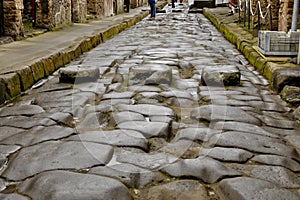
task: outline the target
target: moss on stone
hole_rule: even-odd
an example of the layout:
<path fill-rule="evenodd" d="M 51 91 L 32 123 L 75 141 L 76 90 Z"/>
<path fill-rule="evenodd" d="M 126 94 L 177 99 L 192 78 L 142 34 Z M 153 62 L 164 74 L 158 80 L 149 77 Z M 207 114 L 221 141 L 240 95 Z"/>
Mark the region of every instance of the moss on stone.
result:
<path fill-rule="evenodd" d="M 41 79 L 45 76 L 44 66 L 42 60 L 39 61 L 31 65 L 30 67 L 33 74 L 34 81 L 36 82 Z"/>
<path fill-rule="evenodd" d="M 29 88 L 34 84 L 34 81 L 33 74 L 29 66 L 24 66 L 26 67 L 22 67 L 22 69 L 18 71 L 17 72 L 20 78 L 21 88 L 22 91 L 24 91 Z"/>

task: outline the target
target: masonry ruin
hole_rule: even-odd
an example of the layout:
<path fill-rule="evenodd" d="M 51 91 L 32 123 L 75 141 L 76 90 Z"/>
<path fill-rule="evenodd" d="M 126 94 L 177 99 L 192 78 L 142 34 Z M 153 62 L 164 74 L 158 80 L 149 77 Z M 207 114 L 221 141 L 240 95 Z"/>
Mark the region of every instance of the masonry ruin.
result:
<path fill-rule="evenodd" d="M 11 37 L 16 40 L 20 38 L 24 37 L 24 27 L 35 27 L 44 28 L 51 30 L 69 25 L 73 23 L 85 23 L 89 19 L 100 19 L 103 17 L 113 16 L 124 12 L 124 0 L 0 0 L 0 37 L 7 36 Z M 146 4 L 148 0 L 131 0 L 131 8 L 139 7 Z"/>

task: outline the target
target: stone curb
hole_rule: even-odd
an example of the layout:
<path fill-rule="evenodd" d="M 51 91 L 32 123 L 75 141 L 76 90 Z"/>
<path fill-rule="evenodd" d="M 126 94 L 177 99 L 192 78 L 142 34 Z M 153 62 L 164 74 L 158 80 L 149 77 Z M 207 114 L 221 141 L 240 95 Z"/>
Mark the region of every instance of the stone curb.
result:
<path fill-rule="evenodd" d="M 22 69 L 12 73 L 4 74 L 0 74 L 0 105 L 8 101 L 12 100 L 28 89 L 41 79 L 45 78 L 53 73 L 54 71 L 67 64 L 84 53 L 94 48 L 98 45 L 104 42 L 113 36 L 121 32 L 127 28 L 133 26 L 144 18 L 149 15 L 149 11 L 143 11 L 130 19 L 127 19 L 122 22 L 111 27 L 104 31 L 95 33 L 91 35 L 77 41 L 72 46 L 68 47 L 61 51 L 40 59 L 33 61 L 31 65 L 27 66 L 23 66 Z M 162 4 L 157 6 L 163 6 Z"/>
<path fill-rule="evenodd" d="M 249 62 L 252 65 L 263 75 L 264 75 L 269 82 L 272 88 L 279 93 L 282 90 L 283 86 L 278 84 L 281 81 L 277 80 L 281 78 L 276 73 L 283 70 L 287 71 L 292 69 L 293 70 L 299 70 L 299 66 L 291 63 L 278 62 L 274 62 L 268 61 L 257 52 L 252 46 L 257 46 L 258 38 L 249 33 L 235 23 L 234 23 L 229 19 L 225 19 L 226 15 L 222 16 L 217 13 L 213 11 L 213 9 L 208 8 L 204 8 L 203 11 L 204 16 L 208 18 L 217 29 L 223 34 L 226 39 L 236 46 L 239 51 L 243 53 L 245 57 Z M 287 85 L 291 84 L 294 85 L 295 83 L 291 81 L 288 81 L 289 77 L 285 77 L 285 84 Z"/>

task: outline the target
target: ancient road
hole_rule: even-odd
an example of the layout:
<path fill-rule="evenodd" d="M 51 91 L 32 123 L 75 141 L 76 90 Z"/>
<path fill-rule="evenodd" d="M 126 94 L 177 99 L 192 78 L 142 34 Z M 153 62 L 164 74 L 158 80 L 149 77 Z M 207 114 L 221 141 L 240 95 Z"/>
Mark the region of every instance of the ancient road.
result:
<path fill-rule="evenodd" d="M 119 200 L 126 199 L 158 200 L 167 199 L 183 200 L 218 199 L 238 200 L 245 199 L 281 199 L 298 200 L 300 196 L 300 161 L 299 150 L 292 145 L 300 140 L 298 126 L 291 118 L 289 107 L 269 89 L 267 81 L 249 66 L 243 57 L 210 23 L 202 14 L 188 14 L 184 8 L 184 12 L 158 14 L 154 21 L 147 18 L 113 38 L 95 48 L 50 77 L 44 84 L 37 85 L 14 103 L 0 109 L 0 135 L 1 163 L 0 199 L 60 199 L 64 200 L 87 199 Z M 78 69 L 82 70 L 82 76 L 93 75 L 88 78 L 75 80 L 75 84 L 60 83 L 59 76 L 62 82 L 69 80 L 71 74 Z"/>

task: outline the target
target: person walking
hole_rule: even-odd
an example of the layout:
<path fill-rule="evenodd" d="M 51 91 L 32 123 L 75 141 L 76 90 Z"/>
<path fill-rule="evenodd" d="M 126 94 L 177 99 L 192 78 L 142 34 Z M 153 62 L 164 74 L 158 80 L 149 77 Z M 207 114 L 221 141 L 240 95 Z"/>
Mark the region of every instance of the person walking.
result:
<path fill-rule="evenodd" d="M 124 0 L 124 4 L 126 7 L 126 12 L 129 12 L 130 6 L 130 0 Z"/>
<path fill-rule="evenodd" d="M 156 13 L 155 0 L 148 0 L 149 6 L 150 4 L 151 14 L 151 18 L 155 18 Z"/>

